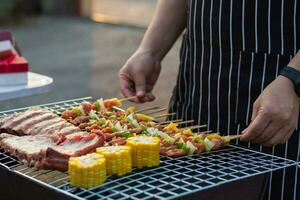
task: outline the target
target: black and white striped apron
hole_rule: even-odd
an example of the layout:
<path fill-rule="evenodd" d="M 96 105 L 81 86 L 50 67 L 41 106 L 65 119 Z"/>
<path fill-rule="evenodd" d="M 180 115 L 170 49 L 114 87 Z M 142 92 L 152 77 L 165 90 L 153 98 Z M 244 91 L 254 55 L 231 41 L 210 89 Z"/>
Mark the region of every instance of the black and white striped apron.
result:
<path fill-rule="evenodd" d="M 187 26 L 180 54 L 180 67 L 177 82 L 170 104 L 170 110 L 177 113 L 176 118 L 193 119 L 199 124 L 208 124 L 208 129 L 227 134 L 240 133 L 250 122 L 253 103 L 265 87 L 275 79 L 280 69 L 284 67 L 300 48 L 300 1 L 294 0 L 189 0 Z M 299 167 L 271 174 L 270 181 L 266 195 L 266 199 L 300 199 L 300 181 L 299 177 L 300 171 Z M 299 163 L 300 142 L 299 131 L 296 131 L 286 144 L 270 148 L 266 148 L 258 145 L 246 144 L 247 147 L 295 160 Z"/>

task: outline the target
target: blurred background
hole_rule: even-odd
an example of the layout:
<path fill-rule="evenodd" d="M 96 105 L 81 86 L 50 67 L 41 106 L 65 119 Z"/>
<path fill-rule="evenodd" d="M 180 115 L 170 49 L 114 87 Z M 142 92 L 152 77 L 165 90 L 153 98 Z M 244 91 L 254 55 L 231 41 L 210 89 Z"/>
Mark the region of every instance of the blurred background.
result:
<path fill-rule="evenodd" d="M 4 110 L 88 96 L 108 98 L 113 97 L 120 97 L 117 75 L 118 71 L 138 46 L 154 12 L 156 0 L 0 0 L 0 30 L 9 30 L 14 34 L 24 56 L 30 61 L 30 71 L 50 76 L 54 79 L 53 89 L 48 93 L 6 101 L 0 102 L 0 110 Z M 178 41 L 164 60 L 162 72 L 154 90 L 157 99 L 148 105 L 167 105 L 173 88 L 175 84 L 179 61 L 178 60 L 180 41 Z"/>

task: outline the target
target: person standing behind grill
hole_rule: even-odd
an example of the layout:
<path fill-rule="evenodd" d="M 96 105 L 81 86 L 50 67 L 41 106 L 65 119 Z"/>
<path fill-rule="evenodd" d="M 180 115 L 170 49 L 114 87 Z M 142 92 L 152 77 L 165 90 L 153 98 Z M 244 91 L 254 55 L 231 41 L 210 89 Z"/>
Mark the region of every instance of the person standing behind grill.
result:
<path fill-rule="evenodd" d="M 160 74 L 162 60 L 185 28 L 180 55 L 180 66 L 177 81 L 170 103 L 170 112 L 176 112 L 176 117 L 186 120 L 193 119 L 199 124 L 207 124 L 209 129 L 215 130 L 224 134 L 242 133 L 241 139 L 247 147 L 291 159 L 299 162 L 299 148 L 300 138 L 298 129 L 299 115 L 299 97 L 300 63 L 300 2 L 294 0 L 174 0 L 159 0 L 157 6 L 155 14 L 139 47 L 120 70 L 119 77 L 121 91 L 125 97 L 137 95 L 136 102 L 147 102 L 155 99 L 152 90 Z M 271 174 L 267 188 L 264 195 L 264 199 L 300 199 L 299 167 Z"/>

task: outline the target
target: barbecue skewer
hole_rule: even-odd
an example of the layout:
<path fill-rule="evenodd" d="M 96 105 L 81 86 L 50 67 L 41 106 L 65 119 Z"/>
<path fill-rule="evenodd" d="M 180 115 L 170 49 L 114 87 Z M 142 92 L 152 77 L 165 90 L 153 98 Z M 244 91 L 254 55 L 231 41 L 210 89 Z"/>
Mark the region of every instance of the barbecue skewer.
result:
<path fill-rule="evenodd" d="M 172 116 L 176 114 L 177 113 L 165 113 L 167 114 L 163 114 L 153 117 L 153 118 L 157 119 L 169 116 Z"/>
<path fill-rule="evenodd" d="M 238 139 L 242 136 L 240 135 L 228 135 L 228 136 L 230 140 Z"/>
<path fill-rule="evenodd" d="M 191 123 L 193 123 L 195 121 L 193 120 L 181 121 L 183 120 L 176 122 L 178 121 L 172 120 L 174 121 L 168 121 L 168 123 L 164 122 L 166 123 L 162 123 L 158 124 L 164 126 L 162 127 L 168 126 L 168 124 L 172 122 L 173 123 L 177 122 L 175 123 L 178 125 L 185 125 Z"/>
<path fill-rule="evenodd" d="M 161 109 L 152 110 L 154 111 L 143 113 L 149 115 L 157 113 L 162 112 L 167 110 L 167 108 L 159 108 Z"/>
<path fill-rule="evenodd" d="M 140 109 L 135 111 L 136 113 L 140 113 L 151 110 L 159 109 L 161 107 L 159 106 L 152 106 L 154 107 L 149 107 Z"/>
<path fill-rule="evenodd" d="M 185 127 L 180 129 L 180 130 L 189 129 L 194 129 L 203 128 L 207 126 L 208 125 L 193 125 L 195 126 Z"/>
<path fill-rule="evenodd" d="M 132 97 L 127 97 L 119 99 L 121 102 L 125 101 L 129 101 L 134 99 L 138 97 L 136 96 L 130 96 Z"/>
<path fill-rule="evenodd" d="M 164 121 L 157 124 L 162 125 L 168 124 L 172 122 L 175 123 L 181 122 L 184 120 L 182 119 L 176 119 L 174 120 Z"/>

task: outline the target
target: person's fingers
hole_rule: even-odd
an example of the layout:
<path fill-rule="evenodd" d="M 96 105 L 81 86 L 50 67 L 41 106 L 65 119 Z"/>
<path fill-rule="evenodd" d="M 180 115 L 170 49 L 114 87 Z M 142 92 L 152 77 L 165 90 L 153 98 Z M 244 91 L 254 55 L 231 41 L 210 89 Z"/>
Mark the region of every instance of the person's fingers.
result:
<path fill-rule="evenodd" d="M 253 106 L 251 120 L 252 121 L 255 119 L 258 113 L 259 107 L 259 100 L 260 102 L 259 98 L 254 102 Z"/>
<path fill-rule="evenodd" d="M 151 92 L 146 94 L 148 101 L 152 101 L 155 100 L 155 97 Z"/>
<path fill-rule="evenodd" d="M 262 144 L 266 142 L 272 138 L 281 128 L 282 125 L 279 123 L 277 123 L 273 121 L 274 122 L 272 122 L 266 127 L 264 131 L 255 138 L 253 140 L 254 143 Z"/>
<path fill-rule="evenodd" d="M 283 144 L 288 141 L 294 132 L 295 130 L 295 128 L 292 128 L 288 130 L 288 134 L 284 136 L 283 141 L 282 139 L 281 144 Z"/>
<path fill-rule="evenodd" d="M 285 127 L 287 126 L 283 127 L 276 132 L 273 137 L 264 143 L 263 144 L 264 146 L 268 146 L 268 147 L 283 143 L 284 139 L 286 135 L 291 135 L 291 131 L 290 131 L 289 127 Z"/>
<path fill-rule="evenodd" d="M 262 113 L 258 113 L 256 117 L 250 124 L 247 129 L 245 129 L 242 133 L 241 140 L 244 141 L 250 141 L 257 137 L 257 136 L 263 132 L 265 128 L 269 125 L 270 120 L 269 119 L 266 115 Z"/>
<path fill-rule="evenodd" d="M 136 94 L 139 99 L 143 98 L 145 96 L 146 92 L 146 80 L 144 76 L 142 75 L 136 75 L 134 78 L 135 86 Z"/>
<path fill-rule="evenodd" d="M 119 75 L 119 81 L 121 92 L 122 93 L 124 97 L 128 97 L 133 96 L 135 95 L 134 91 L 132 89 L 132 81 L 130 79 L 123 75 Z"/>

